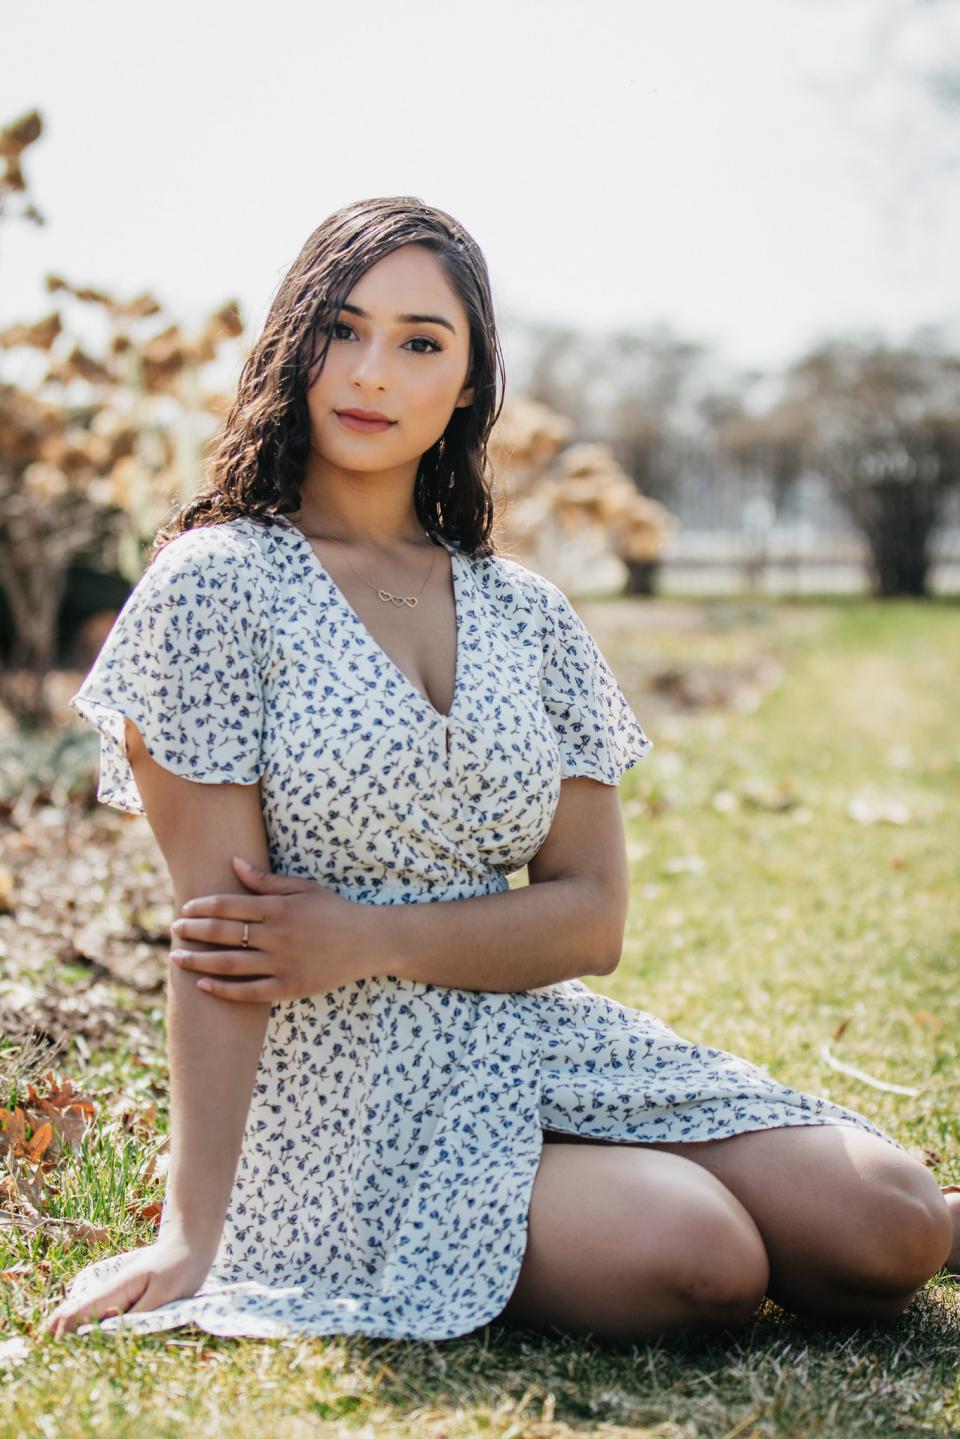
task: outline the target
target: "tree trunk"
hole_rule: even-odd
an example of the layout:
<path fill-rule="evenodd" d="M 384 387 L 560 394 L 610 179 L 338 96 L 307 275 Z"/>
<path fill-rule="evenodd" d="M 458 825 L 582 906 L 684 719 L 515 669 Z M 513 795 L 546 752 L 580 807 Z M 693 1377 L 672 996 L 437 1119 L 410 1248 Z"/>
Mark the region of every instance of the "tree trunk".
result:
<path fill-rule="evenodd" d="M 659 559 L 649 560 L 640 560 L 624 558 L 628 574 L 625 590 L 626 595 L 641 596 L 655 596 L 660 563 Z"/>
<path fill-rule="evenodd" d="M 902 596 L 927 597 L 930 561 L 928 542 L 936 518 L 937 498 L 928 485 L 887 480 L 872 483 L 867 496 L 861 497 L 858 519 L 870 547 L 873 593 L 880 598 Z"/>
<path fill-rule="evenodd" d="M 923 598 L 928 595 L 929 559 L 925 548 L 900 544 L 896 536 L 884 535 L 871 551 L 871 567 L 874 593 L 876 597 L 885 598 L 904 596 Z"/>

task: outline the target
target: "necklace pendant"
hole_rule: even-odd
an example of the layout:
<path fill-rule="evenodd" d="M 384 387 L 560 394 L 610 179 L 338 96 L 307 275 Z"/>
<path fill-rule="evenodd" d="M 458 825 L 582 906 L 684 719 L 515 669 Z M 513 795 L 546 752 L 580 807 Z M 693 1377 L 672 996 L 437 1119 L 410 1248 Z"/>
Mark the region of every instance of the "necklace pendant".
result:
<path fill-rule="evenodd" d="M 406 605 L 410 607 L 415 607 L 418 602 L 418 597 L 414 596 L 403 596 L 395 595 L 380 588 L 377 592 L 380 599 L 385 602 L 391 602 L 396 606 Z"/>

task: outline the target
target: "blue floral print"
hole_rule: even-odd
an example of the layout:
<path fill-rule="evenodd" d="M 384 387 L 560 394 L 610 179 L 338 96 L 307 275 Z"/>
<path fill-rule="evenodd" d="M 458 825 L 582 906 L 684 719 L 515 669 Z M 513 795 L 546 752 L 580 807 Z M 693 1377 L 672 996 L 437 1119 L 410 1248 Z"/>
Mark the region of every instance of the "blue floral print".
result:
<path fill-rule="evenodd" d="M 582 775 L 613 785 L 652 748 L 603 654 L 560 587 L 506 556 L 474 557 L 437 535 L 450 554 L 457 616 L 456 684 L 450 712 L 444 716 L 381 649 L 295 525 L 279 515 L 263 526 L 247 517 L 188 531 L 169 542 L 136 584 L 71 707 L 101 732 L 99 800 L 124 811 L 145 813 L 124 745 L 124 716 L 134 720 L 152 756 L 171 772 L 202 783 L 260 783 L 272 870 L 311 878 L 355 900 L 378 904 L 431 903 L 499 892 L 542 847 L 566 776 Z M 213 1334 L 262 1337 L 342 1333 L 438 1340 L 466 1334 L 499 1315 L 514 1290 L 525 1251 L 529 1205 L 545 1129 L 622 1142 L 701 1140 L 786 1125 L 846 1124 L 899 1144 L 857 1112 L 788 1087 L 740 1057 L 683 1039 L 660 1020 L 570 980 L 518 992 L 462 990 L 385 975 L 272 1006 L 219 1247 L 208 1276 L 195 1296 L 78 1329 L 161 1331 L 190 1323 Z M 96 1260 L 74 1276 L 67 1293 L 76 1298 L 135 1258 L 135 1249 Z"/>

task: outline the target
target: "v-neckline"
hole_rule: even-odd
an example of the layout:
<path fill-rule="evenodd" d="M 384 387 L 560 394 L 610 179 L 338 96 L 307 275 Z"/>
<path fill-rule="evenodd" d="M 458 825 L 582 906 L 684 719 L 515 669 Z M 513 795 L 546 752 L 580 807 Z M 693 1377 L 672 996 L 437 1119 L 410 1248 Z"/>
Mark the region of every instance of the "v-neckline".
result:
<path fill-rule="evenodd" d="M 447 721 L 452 718 L 460 697 L 464 656 L 464 644 L 461 595 L 462 583 L 458 551 L 436 531 L 430 532 L 450 554 L 456 630 L 455 672 L 453 693 L 449 710 L 445 713 L 439 711 L 428 697 L 384 650 L 331 575 L 314 549 L 308 537 L 289 518 L 274 516 L 299 542 L 318 573 L 325 580 L 332 595 L 365 640 L 368 646 L 395 674 L 408 692 L 415 696 L 436 719 Z"/>

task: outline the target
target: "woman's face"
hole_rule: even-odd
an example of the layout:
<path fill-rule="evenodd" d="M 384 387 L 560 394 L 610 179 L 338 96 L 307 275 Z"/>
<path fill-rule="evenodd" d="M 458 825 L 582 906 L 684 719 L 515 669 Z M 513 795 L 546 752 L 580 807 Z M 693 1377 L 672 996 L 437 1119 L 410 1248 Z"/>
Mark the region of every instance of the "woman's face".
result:
<path fill-rule="evenodd" d="M 312 447 L 323 460 L 345 469 L 376 473 L 416 461 L 443 435 L 455 407 L 469 405 L 475 392 L 465 386 L 471 357 L 468 315 L 432 251 L 412 242 L 388 254 L 369 269 L 354 285 L 334 322 L 332 336 L 322 371 L 307 391 Z M 337 415 L 340 410 L 374 410 L 394 422 L 386 428 L 364 431 L 349 427 Z"/>

